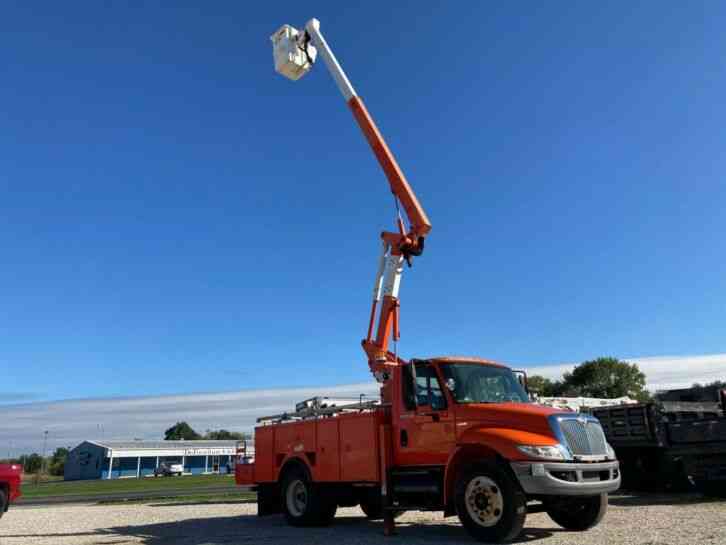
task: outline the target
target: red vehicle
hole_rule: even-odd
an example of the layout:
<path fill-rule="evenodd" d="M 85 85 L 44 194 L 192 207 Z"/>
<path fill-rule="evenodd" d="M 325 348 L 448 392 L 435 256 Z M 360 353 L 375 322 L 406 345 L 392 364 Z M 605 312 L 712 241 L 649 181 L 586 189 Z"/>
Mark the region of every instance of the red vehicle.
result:
<path fill-rule="evenodd" d="M 20 483 L 21 481 L 22 467 L 16 464 L 0 464 L 0 518 L 8 510 L 10 503 L 21 497 Z"/>
<path fill-rule="evenodd" d="M 403 360 L 388 349 L 390 337 L 398 341 L 399 305 L 398 293 L 403 264 L 422 254 L 431 224 L 374 123 L 320 33 L 318 22 L 313 18 L 302 33 L 286 24 L 272 36 L 276 70 L 294 80 L 311 68 L 317 53 L 324 59 L 389 180 L 396 203 L 403 207 L 410 223 L 407 229 L 400 214 L 397 219 L 398 232 L 382 232 L 382 248 L 367 335 L 362 343 L 371 371 L 381 386 L 381 400 L 340 404 L 318 397 L 299 403 L 294 412 L 260 418 L 255 433 L 255 461 L 241 455 L 236 466 L 237 484 L 256 486 L 259 515 L 283 512 L 289 523 L 296 526 L 327 524 L 333 520 L 337 507 L 359 505 L 370 519 L 384 519 L 384 534 L 394 533 L 394 517 L 406 510 L 443 511 L 445 516 L 457 515 L 471 535 L 481 541 L 508 541 L 519 535 L 528 512 L 545 510 L 556 523 L 571 530 L 586 530 L 599 522 L 607 509 L 607 494 L 620 486 L 619 465 L 596 418 L 531 404 L 526 388 L 526 374 L 480 358 L 449 357 Z"/>

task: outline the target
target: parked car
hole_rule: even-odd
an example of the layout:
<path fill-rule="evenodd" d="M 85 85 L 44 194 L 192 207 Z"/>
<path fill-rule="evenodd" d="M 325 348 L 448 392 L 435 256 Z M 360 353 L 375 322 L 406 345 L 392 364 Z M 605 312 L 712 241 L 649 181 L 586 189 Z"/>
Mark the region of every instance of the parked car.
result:
<path fill-rule="evenodd" d="M 154 476 L 172 476 L 176 475 L 181 476 L 183 473 L 183 465 L 180 463 L 166 462 L 162 462 L 154 471 Z"/>
<path fill-rule="evenodd" d="M 22 469 L 21 465 L 13 464 L 0 464 L 0 519 L 8 509 L 10 504 L 21 496 L 20 484 Z"/>

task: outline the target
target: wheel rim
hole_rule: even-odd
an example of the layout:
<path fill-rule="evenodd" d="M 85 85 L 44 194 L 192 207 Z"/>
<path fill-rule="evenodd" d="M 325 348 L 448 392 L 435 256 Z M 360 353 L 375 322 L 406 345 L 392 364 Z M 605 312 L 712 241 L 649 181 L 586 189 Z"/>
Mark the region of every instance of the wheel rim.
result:
<path fill-rule="evenodd" d="M 293 517 L 299 517 L 303 515 L 306 509 L 308 501 L 308 495 L 307 488 L 304 482 L 298 479 L 291 482 L 288 486 L 286 493 L 286 502 L 288 510 Z"/>
<path fill-rule="evenodd" d="M 490 478 L 483 476 L 476 476 L 468 484 L 465 491 L 465 499 L 467 512 L 472 520 L 479 525 L 485 527 L 490 527 L 495 525 L 501 518 L 503 514 L 503 497 L 499 485 Z"/>

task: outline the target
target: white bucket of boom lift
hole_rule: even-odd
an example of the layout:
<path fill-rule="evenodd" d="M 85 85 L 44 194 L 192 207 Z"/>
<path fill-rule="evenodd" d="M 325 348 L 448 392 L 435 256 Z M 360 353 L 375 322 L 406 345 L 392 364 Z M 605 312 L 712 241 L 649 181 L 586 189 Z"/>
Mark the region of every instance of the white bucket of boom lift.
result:
<path fill-rule="evenodd" d="M 271 36 L 275 69 L 280 74 L 292 80 L 297 80 L 307 73 L 311 68 L 316 56 L 317 52 L 313 45 L 304 41 L 304 34 L 302 34 L 296 29 L 286 24 L 281 27 Z"/>

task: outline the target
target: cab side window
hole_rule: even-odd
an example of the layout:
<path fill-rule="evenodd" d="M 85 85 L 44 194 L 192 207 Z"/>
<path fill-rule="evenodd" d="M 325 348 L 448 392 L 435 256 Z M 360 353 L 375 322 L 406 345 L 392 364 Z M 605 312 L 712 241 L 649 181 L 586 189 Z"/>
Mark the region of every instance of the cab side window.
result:
<path fill-rule="evenodd" d="M 411 370 L 411 364 L 408 364 L 402 367 L 402 396 L 404 405 L 407 410 L 411 411 L 415 410 L 416 404 L 414 395 L 413 380 Z"/>
<path fill-rule="evenodd" d="M 446 400 L 442 390 L 441 385 L 433 367 L 425 364 L 417 364 L 416 369 L 415 392 L 413 378 L 411 374 L 411 366 L 410 364 L 403 367 L 403 399 L 407 410 L 415 410 L 415 406 L 430 406 L 435 410 L 441 410 L 447 407 Z"/>

